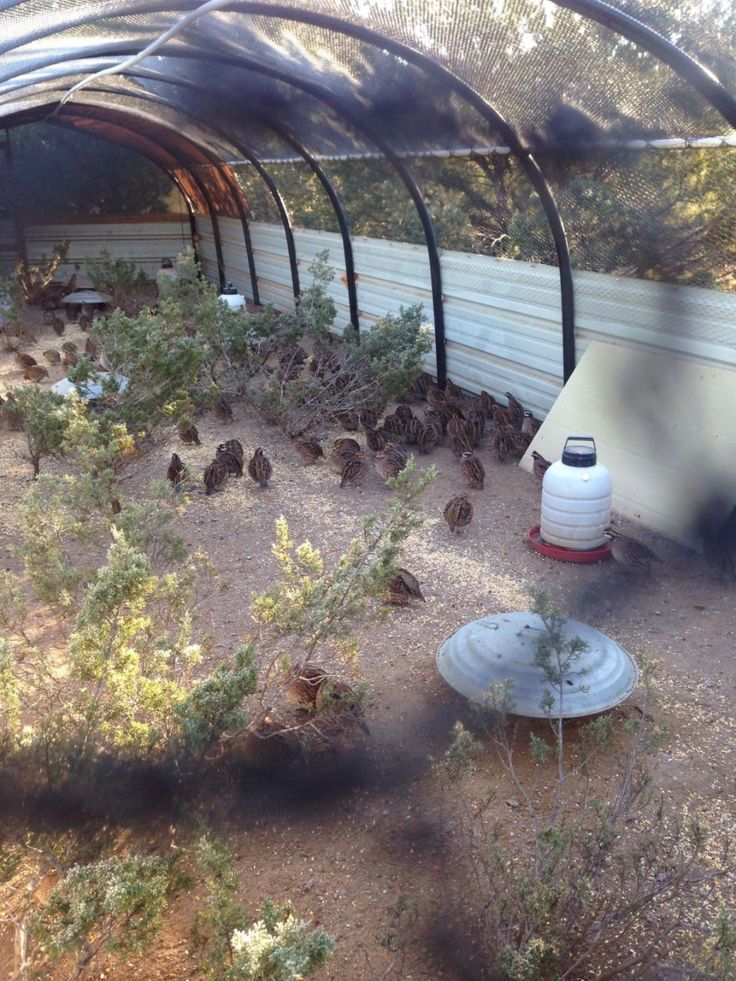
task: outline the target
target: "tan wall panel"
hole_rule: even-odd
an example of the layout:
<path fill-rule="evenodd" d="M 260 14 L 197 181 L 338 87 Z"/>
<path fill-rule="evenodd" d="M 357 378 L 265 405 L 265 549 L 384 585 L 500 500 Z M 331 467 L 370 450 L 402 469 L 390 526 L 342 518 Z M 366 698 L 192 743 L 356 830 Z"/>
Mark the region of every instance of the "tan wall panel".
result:
<path fill-rule="evenodd" d="M 619 513 L 684 544 L 698 547 L 697 527 L 700 516 L 724 517 L 736 502 L 736 372 L 725 368 L 713 367 L 632 348 L 591 342 L 570 381 L 560 394 L 521 465 L 531 470 L 531 448 L 553 461 L 559 459 L 567 435 L 593 435 L 596 441 L 599 461 L 610 470 L 613 480 L 613 506 Z"/>

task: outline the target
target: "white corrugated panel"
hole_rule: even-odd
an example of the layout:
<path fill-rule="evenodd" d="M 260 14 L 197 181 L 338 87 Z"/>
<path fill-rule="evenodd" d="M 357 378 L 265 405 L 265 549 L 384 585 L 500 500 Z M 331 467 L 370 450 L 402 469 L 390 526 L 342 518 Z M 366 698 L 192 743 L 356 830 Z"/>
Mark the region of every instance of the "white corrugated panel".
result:
<path fill-rule="evenodd" d="M 546 415 L 562 389 L 562 358 L 560 280 L 556 267 L 447 251 L 441 253 L 448 374 L 456 384 L 474 393 L 484 388 L 497 395 L 510 389 L 537 414 Z M 731 369 L 736 368 L 736 295 L 701 288 L 677 286 L 594 273 L 575 272 L 575 293 L 578 361 L 591 340 L 596 339 Z M 356 237 L 353 241 L 361 325 L 363 329 L 380 317 L 410 304 L 423 303 L 428 322 L 433 316 L 429 266 L 425 246 Z M 261 300 L 285 309 L 293 309 L 289 264 L 282 227 L 255 223 L 251 227 Z M 337 275 L 329 290 L 338 310 L 335 326 L 340 331 L 349 320 L 342 241 L 339 234 L 297 229 L 295 235 L 302 287 L 309 285 L 308 267 L 317 253 L 326 248 Z M 247 293 L 242 256 L 232 261 L 228 250 L 227 277 Z M 213 247 L 205 271 L 216 279 Z M 231 219 L 220 219 L 221 230 L 240 224 Z M 237 252 L 237 233 L 223 232 Z"/>
<path fill-rule="evenodd" d="M 66 263 L 60 267 L 58 277 L 62 279 L 71 275 L 77 265 L 83 273 L 86 258 L 99 257 L 105 249 L 112 258 L 134 260 L 149 276 L 154 277 L 163 257 L 172 258 L 192 241 L 188 219 L 184 216 L 157 216 L 148 220 L 144 217 L 135 220 L 123 219 L 104 221 L 68 221 L 51 224 L 29 224 L 24 229 L 29 260 L 33 263 L 51 255 L 54 245 L 68 239 L 70 244 Z M 0 245 L 7 256 L 13 253 L 13 260 L 17 261 L 12 225 L 4 221 L 0 226 Z"/>

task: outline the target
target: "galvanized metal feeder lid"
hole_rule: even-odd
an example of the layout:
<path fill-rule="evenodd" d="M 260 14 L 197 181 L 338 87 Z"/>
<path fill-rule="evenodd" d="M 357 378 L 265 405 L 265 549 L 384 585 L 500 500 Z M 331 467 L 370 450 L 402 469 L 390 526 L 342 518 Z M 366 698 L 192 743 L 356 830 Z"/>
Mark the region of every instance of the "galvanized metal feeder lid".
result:
<path fill-rule="evenodd" d="M 575 620 L 567 620 L 562 628 L 565 639 L 578 637 L 589 646 L 570 665 L 564 676 L 561 713 L 559 709 L 559 696 L 541 668 L 535 664 L 536 640 L 544 629 L 541 617 L 529 611 L 490 616 L 465 624 L 444 640 L 437 653 L 437 665 L 440 673 L 449 685 L 473 701 L 482 702 L 492 684 L 509 680 L 514 683 L 509 694 L 514 704 L 513 714 L 533 718 L 559 717 L 573 718 L 597 714 L 618 705 L 630 695 L 638 683 L 639 672 L 631 656 L 616 642 L 591 626 Z M 553 700 L 549 714 L 541 705 L 545 692 L 549 692 Z"/>
<path fill-rule="evenodd" d="M 111 301 L 111 297 L 107 294 L 91 289 L 80 289 L 69 294 L 62 298 L 61 302 L 65 304 L 91 305 L 92 304 L 106 304 Z"/>

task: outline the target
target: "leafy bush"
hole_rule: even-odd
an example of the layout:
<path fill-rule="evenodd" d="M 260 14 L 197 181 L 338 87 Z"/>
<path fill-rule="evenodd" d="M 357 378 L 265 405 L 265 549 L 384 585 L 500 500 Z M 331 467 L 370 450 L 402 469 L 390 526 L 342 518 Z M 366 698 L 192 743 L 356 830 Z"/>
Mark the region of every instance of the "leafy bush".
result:
<path fill-rule="evenodd" d="M 56 456 L 61 453 L 65 432 L 64 415 L 59 411 L 64 402 L 63 397 L 33 385 L 27 385 L 13 391 L 14 406 L 20 416 L 26 438 L 29 457 L 33 467 L 34 479 L 40 472 L 40 461 L 46 457 Z"/>
<path fill-rule="evenodd" d="M 234 954 L 233 978 L 245 981 L 297 981 L 312 974 L 328 962 L 336 945 L 334 939 L 321 927 L 310 929 L 306 921 L 296 919 L 294 909 L 288 904 L 279 906 L 267 901 L 264 905 L 260 919 L 247 930 L 235 930 L 232 936 L 231 943 Z"/>
<path fill-rule="evenodd" d="M 279 907 L 267 899 L 257 921 L 252 924 L 238 901 L 239 883 L 231 850 L 223 843 L 204 835 L 196 844 L 196 855 L 204 874 L 207 892 L 203 912 L 199 915 L 196 928 L 196 937 L 204 946 L 202 965 L 207 976 L 222 981 L 299 981 L 327 963 L 335 947 L 335 940 L 321 928 L 310 929 L 308 923 L 296 919 L 295 912 L 290 903 Z"/>
<path fill-rule="evenodd" d="M 361 348 L 367 360 L 370 373 L 381 385 L 380 400 L 384 403 L 395 399 L 411 390 L 413 383 L 423 370 L 423 357 L 433 348 L 433 335 L 422 330 L 423 308 L 421 303 L 407 307 L 400 307 L 398 315 L 388 314 L 382 318 L 369 330 L 362 333 L 360 339 Z M 345 336 L 347 341 L 354 343 L 354 333 L 350 329 Z"/>
<path fill-rule="evenodd" d="M 163 913 L 177 884 L 173 859 L 131 855 L 125 858 L 111 857 L 86 865 L 77 865 L 67 871 L 53 889 L 47 902 L 34 919 L 33 932 L 38 942 L 37 960 L 51 962 L 71 955 L 76 958 L 73 977 L 81 977 L 100 953 L 118 955 L 143 952 L 149 948 L 163 924 Z"/>
<path fill-rule="evenodd" d="M 86 273 L 96 290 L 111 295 L 111 306 L 118 308 L 128 315 L 138 314 L 150 296 L 152 289 L 152 284 L 142 269 L 138 269 L 135 262 L 121 258 L 113 259 L 107 250 L 103 250 L 99 259 L 87 259 L 85 265 Z"/>

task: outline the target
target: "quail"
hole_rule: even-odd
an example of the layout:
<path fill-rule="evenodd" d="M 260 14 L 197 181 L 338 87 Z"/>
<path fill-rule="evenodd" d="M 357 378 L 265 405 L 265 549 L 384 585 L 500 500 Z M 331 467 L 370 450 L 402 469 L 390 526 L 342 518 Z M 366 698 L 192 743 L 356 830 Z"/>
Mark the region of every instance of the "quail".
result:
<path fill-rule="evenodd" d="M 544 458 L 540 453 L 535 450 L 531 453 L 533 460 L 533 472 L 535 477 L 539 480 L 542 481 L 547 470 L 551 466 L 551 462 Z"/>
<path fill-rule="evenodd" d="M 470 524 L 473 516 L 473 506 L 466 493 L 452 498 L 445 507 L 443 513 L 445 520 L 453 533 Z"/>
<path fill-rule="evenodd" d="M 611 542 L 611 554 L 614 560 L 629 571 L 649 574 L 651 570 L 651 562 L 664 562 L 647 546 L 635 539 L 624 535 L 609 528 L 603 533 Z"/>
<path fill-rule="evenodd" d="M 249 462 L 248 467 L 249 476 L 258 483 L 260 487 L 265 488 L 269 487 L 269 482 L 272 472 L 272 466 L 270 460 L 265 455 L 263 449 L 259 447 L 255 451 L 253 456 Z"/>
<path fill-rule="evenodd" d="M 180 483 L 188 477 L 188 471 L 186 466 L 177 453 L 173 453 L 167 471 L 167 477 L 173 487 Z"/>
<path fill-rule="evenodd" d="M 228 467 L 221 461 L 215 460 L 205 468 L 204 475 L 205 492 L 207 496 L 220 489 L 224 486 L 228 478 Z"/>
<path fill-rule="evenodd" d="M 460 461 L 460 471 L 467 484 L 474 489 L 483 489 L 485 478 L 485 470 L 480 460 L 470 450 L 462 453 Z"/>

